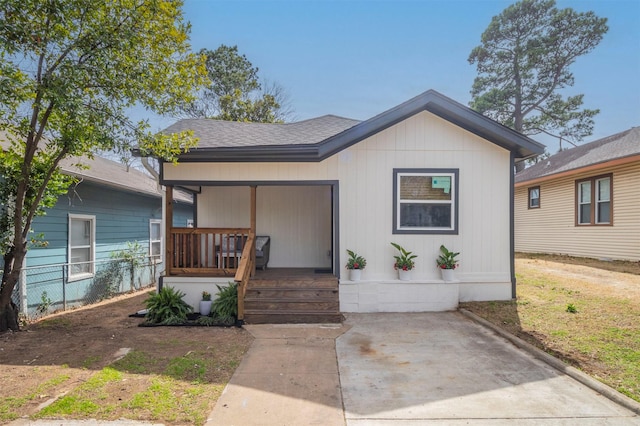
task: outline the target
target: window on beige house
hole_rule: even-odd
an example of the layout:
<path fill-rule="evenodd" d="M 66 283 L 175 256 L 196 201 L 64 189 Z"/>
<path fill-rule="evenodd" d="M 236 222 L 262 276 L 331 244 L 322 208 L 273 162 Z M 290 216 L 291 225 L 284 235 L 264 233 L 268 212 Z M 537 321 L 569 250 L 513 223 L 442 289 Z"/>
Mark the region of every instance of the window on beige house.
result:
<path fill-rule="evenodd" d="M 529 209 L 540 208 L 540 188 L 541 187 L 537 186 L 528 189 L 528 207 Z"/>
<path fill-rule="evenodd" d="M 613 216 L 612 195 L 612 174 L 601 176 L 576 181 L 576 224 L 581 226 L 586 225 L 611 225 Z"/>

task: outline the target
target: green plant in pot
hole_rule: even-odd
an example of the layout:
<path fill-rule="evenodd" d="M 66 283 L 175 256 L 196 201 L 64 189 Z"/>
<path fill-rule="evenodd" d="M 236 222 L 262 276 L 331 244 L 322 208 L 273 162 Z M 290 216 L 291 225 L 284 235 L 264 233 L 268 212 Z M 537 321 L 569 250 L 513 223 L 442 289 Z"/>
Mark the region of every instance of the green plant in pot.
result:
<path fill-rule="evenodd" d="M 415 264 L 414 259 L 418 257 L 418 256 L 409 251 L 408 251 L 398 244 L 392 242 L 391 245 L 399 251 L 399 254 L 394 256 L 395 261 L 394 265 L 394 269 L 398 270 L 400 280 L 409 280 L 410 278 L 409 272 L 414 268 Z"/>
<path fill-rule="evenodd" d="M 359 281 L 361 277 L 361 272 L 366 266 L 366 259 L 353 251 L 346 249 L 349 257 L 346 267 L 349 271 L 351 281 Z"/>
<path fill-rule="evenodd" d="M 453 272 L 459 265 L 458 263 L 457 256 L 461 253 L 451 251 L 447 249 L 444 245 L 440 245 L 440 254 L 436 261 L 437 266 L 441 271 L 442 276 L 444 281 L 454 281 L 455 279 Z"/>
<path fill-rule="evenodd" d="M 208 291 L 203 291 L 202 294 L 202 299 L 199 304 L 200 311 L 200 315 L 205 316 L 209 315 L 211 311 L 212 306 L 211 293 L 207 292 Z"/>

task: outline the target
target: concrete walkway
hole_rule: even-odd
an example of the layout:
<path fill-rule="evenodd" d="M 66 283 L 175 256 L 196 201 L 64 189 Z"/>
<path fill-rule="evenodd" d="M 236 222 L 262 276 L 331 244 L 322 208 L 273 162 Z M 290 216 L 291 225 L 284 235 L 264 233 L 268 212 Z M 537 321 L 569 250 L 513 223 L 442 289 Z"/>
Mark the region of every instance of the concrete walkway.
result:
<path fill-rule="evenodd" d="M 231 379 L 206 422 L 206 426 L 299 425 L 345 425 L 335 345 L 336 338 L 347 330 L 349 326 L 338 324 L 306 324 L 302 325 L 245 325 L 245 328 L 256 338 Z"/>
<path fill-rule="evenodd" d="M 246 325 L 247 329 L 256 339 L 211 413 L 206 425 L 320 425 L 375 426 L 424 425 L 640 425 L 640 417 L 514 345 L 487 328 L 456 312 L 441 313 L 391 314 L 349 314 L 344 325 Z"/>

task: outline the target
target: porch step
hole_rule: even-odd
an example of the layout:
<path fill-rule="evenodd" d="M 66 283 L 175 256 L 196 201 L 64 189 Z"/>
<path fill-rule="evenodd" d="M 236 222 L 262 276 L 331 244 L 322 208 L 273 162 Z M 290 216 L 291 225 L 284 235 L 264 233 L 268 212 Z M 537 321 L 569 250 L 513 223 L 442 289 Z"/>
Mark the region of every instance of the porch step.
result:
<path fill-rule="evenodd" d="M 283 299 L 292 298 L 296 300 L 315 299 L 327 299 L 334 300 L 338 292 L 338 288 L 320 287 L 286 288 L 280 287 L 259 287 L 255 288 L 249 287 L 246 292 L 245 301 L 257 299 Z"/>
<path fill-rule="evenodd" d="M 285 311 L 287 312 L 268 310 L 254 310 L 249 314 L 245 313 L 245 322 L 248 324 L 287 324 L 318 323 L 342 323 L 342 314 L 338 313 L 322 312 L 315 312 L 306 310 L 302 311 Z"/>
<path fill-rule="evenodd" d="M 272 323 L 338 323 L 342 321 L 342 316 L 339 311 L 339 302 L 338 281 L 334 276 L 328 277 L 292 277 L 288 278 L 280 277 L 273 279 L 251 279 L 246 292 L 244 303 L 245 309 L 244 321 L 249 324 Z"/>
<path fill-rule="evenodd" d="M 282 277 L 283 278 L 269 279 L 258 279 L 252 278 L 249 283 L 249 289 L 265 287 L 272 288 L 291 288 L 295 289 L 308 288 L 338 288 L 338 280 L 334 277 L 325 278 L 327 277 L 318 278 L 290 277 L 292 278 Z"/>

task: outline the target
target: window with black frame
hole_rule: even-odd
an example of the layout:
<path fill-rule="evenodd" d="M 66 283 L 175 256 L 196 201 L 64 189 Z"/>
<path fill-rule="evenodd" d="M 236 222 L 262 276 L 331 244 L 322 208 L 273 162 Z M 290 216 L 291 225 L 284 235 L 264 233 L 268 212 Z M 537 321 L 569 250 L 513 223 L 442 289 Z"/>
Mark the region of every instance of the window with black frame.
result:
<path fill-rule="evenodd" d="M 394 220 L 393 233 L 398 234 L 404 233 L 411 234 L 431 233 L 436 234 L 457 234 L 458 180 L 458 169 L 394 169 Z"/>

